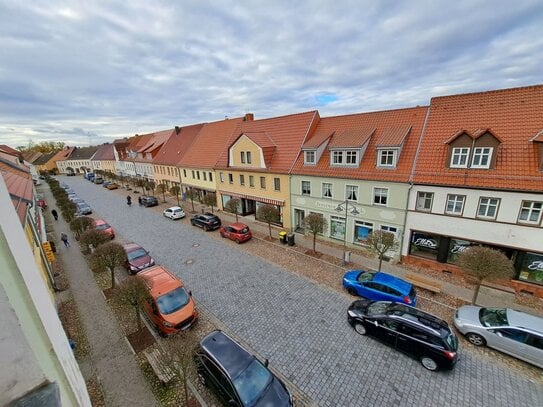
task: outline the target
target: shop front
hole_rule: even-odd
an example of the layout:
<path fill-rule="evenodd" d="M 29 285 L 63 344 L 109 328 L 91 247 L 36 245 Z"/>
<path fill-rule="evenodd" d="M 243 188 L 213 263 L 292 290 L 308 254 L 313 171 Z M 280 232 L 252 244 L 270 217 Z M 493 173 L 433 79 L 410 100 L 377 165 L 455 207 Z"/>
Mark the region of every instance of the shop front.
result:
<path fill-rule="evenodd" d="M 259 208 L 265 205 L 272 205 L 278 209 L 279 217 L 276 222 L 271 223 L 283 227 L 283 216 L 284 202 L 270 199 L 240 194 L 229 193 L 220 191 L 220 197 L 223 209 L 230 199 L 236 198 L 240 200 L 240 205 L 238 215 L 245 216 L 254 215 L 258 221 L 257 213 Z"/>

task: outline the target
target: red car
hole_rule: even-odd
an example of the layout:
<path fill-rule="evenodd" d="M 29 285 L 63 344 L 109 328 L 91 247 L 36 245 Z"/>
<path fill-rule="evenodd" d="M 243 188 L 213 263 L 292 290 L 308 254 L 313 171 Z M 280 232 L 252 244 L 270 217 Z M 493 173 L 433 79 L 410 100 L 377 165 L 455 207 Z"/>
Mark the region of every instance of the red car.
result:
<path fill-rule="evenodd" d="M 94 222 L 94 227 L 95 229 L 104 231 L 107 235 L 109 235 L 111 239 L 115 239 L 115 234 L 114 230 L 108 223 L 101 219 L 96 219 Z"/>
<path fill-rule="evenodd" d="M 49 206 L 48 205 L 45 199 L 42 198 L 37 201 L 37 205 L 43 209 L 45 209 Z"/>
<path fill-rule="evenodd" d="M 135 274 L 144 269 L 151 266 L 155 266 L 155 261 L 149 254 L 149 252 L 139 245 L 135 243 L 127 243 L 123 245 L 127 258 L 125 265 L 130 274 Z"/>
<path fill-rule="evenodd" d="M 252 234 L 248 226 L 242 223 L 234 223 L 227 226 L 221 227 L 219 231 L 222 237 L 230 239 L 238 243 L 246 242 L 252 238 Z"/>

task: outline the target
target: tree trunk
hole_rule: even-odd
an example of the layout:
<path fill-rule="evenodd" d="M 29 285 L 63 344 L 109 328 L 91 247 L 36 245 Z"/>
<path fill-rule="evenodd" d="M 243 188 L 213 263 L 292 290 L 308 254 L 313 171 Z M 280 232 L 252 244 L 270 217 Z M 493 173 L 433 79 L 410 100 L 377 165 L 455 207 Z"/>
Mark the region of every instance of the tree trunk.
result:
<path fill-rule="evenodd" d="M 134 309 L 135 309 L 136 318 L 137 322 L 137 324 L 138 332 L 141 328 L 141 320 L 139 312 L 139 305 L 136 305 Z"/>
<path fill-rule="evenodd" d="M 475 305 L 479 292 L 482 281 L 482 279 L 478 279 L 477 283 L 472 299 L 472 305 Z"/>
<path fill-rule="evenodd" d="M 272 238 L 271 223 L 272 222 L 268 222 L 269 229 L 269 233 L 270 239 Z"/>
<path fill-rule="evenodd" d="M 316 234 L 314 234 L 313 239 L 313 252 L 316 253 Z"/>
<path fill-rule="evenodd" d="M 115 288 L 115 279 L 114 268 L 110 269 L 111 271 L 111 288 Z"/>
<path fill-rule="evenodd" d="M 238 222 L 238 216 L 237 209 L 235 213 L 236 218 L 236 222 Z"/>
<path fill-rule="evenodd" d="M 381 269 L 383 256 L 382 252 L 379 256 L 379 263 L 378 270 L 380 273 Z"/>

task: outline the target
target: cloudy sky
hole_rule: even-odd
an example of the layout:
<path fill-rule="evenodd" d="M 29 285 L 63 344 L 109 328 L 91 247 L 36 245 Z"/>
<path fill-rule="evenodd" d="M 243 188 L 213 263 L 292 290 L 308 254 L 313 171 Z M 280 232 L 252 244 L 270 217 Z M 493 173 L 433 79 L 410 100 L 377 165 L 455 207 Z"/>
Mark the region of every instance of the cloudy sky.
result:
<path fill-rule="evenodd" d="M 196 123 L 241 116 L 251 111 L 257 119 L 318 109 L 322 116 L 354 113 L 429 104 L 432 96 L 523 86 L 543 83 L 543 2 L 526 0 L 387 1 L 383 0 L 333 1 L 155 1 L 151 0 L 109 1 L 62 1 L 0 0 L 0 143 L 14 147 L 42 141 L 62 141 L 69 145 L 95 145 L 121 137 Z"/>

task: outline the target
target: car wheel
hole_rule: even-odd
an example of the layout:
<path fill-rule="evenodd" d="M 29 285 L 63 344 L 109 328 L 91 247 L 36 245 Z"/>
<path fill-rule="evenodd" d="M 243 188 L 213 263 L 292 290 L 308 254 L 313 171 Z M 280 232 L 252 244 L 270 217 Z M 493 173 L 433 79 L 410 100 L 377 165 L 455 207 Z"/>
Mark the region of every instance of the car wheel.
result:
<path fill-rule="evenodd" d="M 357 294 L 354 288 L 350 287 L 348 289 L 347 287 L 347 292 L 350 294 L 354 296 L 357 296 Z"/>
<path fill-rule="evenodd" d="M 476 346 L 482 346 L 486 344 L 486 342 L 484 338 L 480 335 L 475 333 L 468 333 L 467 335 L 466 333 L 466 337 L 470 343 Z"/>
<path fill-rule="evenodd" d="M 431 371 L 435 371 L 438 370 L 438 366 L 434 359 L 428 356 L 424 356 L 420 359 L 422 366 Z"/>
<path fill-rule="evenodd" d="M 360 322 L 356 322 L 354 326 L 355 331 L 359 334 L 361 335 L 365 335 L 367 334 L 367 330 L 365 326 L 361 323 Z"/>

